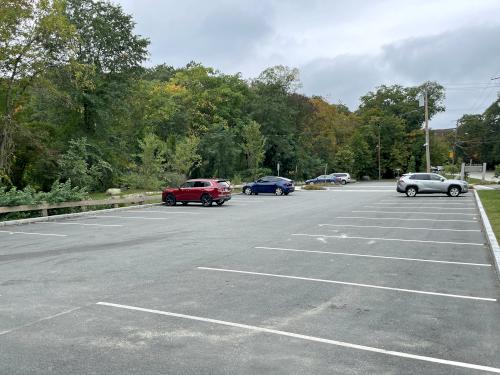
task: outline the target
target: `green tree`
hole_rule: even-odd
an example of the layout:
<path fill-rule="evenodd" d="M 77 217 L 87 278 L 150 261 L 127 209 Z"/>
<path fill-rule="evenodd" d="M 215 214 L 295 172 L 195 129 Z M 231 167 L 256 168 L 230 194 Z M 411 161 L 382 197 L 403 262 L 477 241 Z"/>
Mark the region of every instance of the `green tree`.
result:
<path fill-rule="evenodd" d="M 66 153 L 61 156 L 58 164 L 60 169 L 59 177 L 64 180 L 71 180 L 73 185 L 93 191 L 102 191 L 109 187 L 113 170 L 108 162 L 102 159 L 100 151 L 87 142 L 86 138 L 71 140 L 69 148 Z"/>
<path fill-rule="evenodd" d="M 260 126 L 257 122 L 253 121 L 243 127 L 242 134 L 244 142 L 242 147 L 247 159 L 248 167 L 253 173 L 252 177 L 255 179 L 257 178 L 257 172 L 260 165 L 264 159 L 265 155 L 265 149 L 264 149 L 266 141 L 265 137 L 261 134 Z"/>
<path fill-rule="evenodd" d="M 132 188 L 159 189 L 165 184 L 166 169 L 167 144 L 155 135 L 151 133 L 147 133 L 139 143 L 139 152 L 136 156 L 138 160 L 130 166 L 132 170 L 130 174 L 124 177 L 124 182 Z"/>
<path fill-rule="evenodd" d="M 187 177 L 192 169 L 198 167 L 201 161 L 201 157 L 198 152 L 199 145 L 201 140 L 195 136 L 190 136 L 186 137 L 178 143 L 177 143 L 175 147 L 175 151 L 171 157 L 168 164 L 170 169 L 174 172 Z"/>
<path fill-rule="evenodd" d="M 0 4 L 0 74 L 2 97 L 0 124 L 0 175 L 10 168 L 16 144 L 14 140 L 15 134 L 20 132 L 20 125 L 16 118 L 22 104 L 25 100 L 26 90 L 31 86 L 38 76 L 50 67 L 66 63 L 73 57 L 71 43 L 74 39 L 74 30 L 64 15 L 65 5 L 64 0 L 46 0 L 42 1 L 28 0 L 3 0 Z"/>

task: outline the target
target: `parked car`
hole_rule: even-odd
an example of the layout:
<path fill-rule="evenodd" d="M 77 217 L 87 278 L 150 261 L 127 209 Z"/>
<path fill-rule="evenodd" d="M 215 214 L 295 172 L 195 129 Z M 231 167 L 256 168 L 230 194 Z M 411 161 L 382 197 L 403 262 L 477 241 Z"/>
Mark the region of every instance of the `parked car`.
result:
<path fill-rule="evenodd" d="M 406 193 L 407 196 L 412 197 L 421 193 L 445 193 L 450 196 L 455 197 L 459 196 L 462 193 L 466 193 L 468 190 L 468 184 L 466 181 L 451 179 L 447 179 L 440 175 L 433 173 L 410 173 L 412 174 L 405 175 L 400 178 L 397 183 L 397 191 L 401 193 Z"/>
<path fill-rule="evenodd" d="M 349 173 L 333 173 L 332 176 L 333 176 L 340 179 L 340 183 L 344 185 L 351 182 L 351 177 Z"/>
<path fill-rule="evenodd" d="M 266 176 L 261 178 L 254 182 L 248 183 L 243 186 L 243 193 L 247 195 L 263 193 L 273 193 L 277 195 L 287 195 L 295 190 L 294 181 L 287 178 L 274 176 Z"/>
<path fill-rule="evenodd" d="M 231 191 L 229 183 L 227 181 L 220 179 L 192 179 L 187 181 L 177 188 L 166 188 L 162 194 L 162 200 L 167 206 L 172 206 L 179 202 L 186 206 L 190 202 L 201 202 L 203 206 L 208 207 L 214 202 L 219 206 L 223 205 L 227 201 L 231 199 Z"/>
<path fill-rule="evenodd" d="M 310 184 L 317 184 L 324 183 L 322 184 L 329 183 L 340 183 L 340 178 L 336 177 L 332 175 L 320 175 L 315 178 L 306 180 L 305 183 L 305 184 L 309 185 Z"/>

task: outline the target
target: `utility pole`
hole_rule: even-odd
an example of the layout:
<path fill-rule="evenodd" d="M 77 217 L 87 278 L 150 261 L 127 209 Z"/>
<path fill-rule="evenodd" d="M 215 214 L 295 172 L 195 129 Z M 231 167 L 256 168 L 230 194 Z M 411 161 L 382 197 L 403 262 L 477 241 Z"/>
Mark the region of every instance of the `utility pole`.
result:
<path fill-rule="evenodd" d="M 429 136 L 428 115 L 428 99 L 427 86 L 424 90 L 424 95 L 425 117 L 425 130 L 426 152 L 426 169 L 427 173 L 430 173 L 431 166 L 430 159 L 430 149 Z"/>
<path fill-rule="evenodd" d="M 378 124 L 378 179 L 380 182 L 381 178 L 381 155 L 380 157 L 381 151 L 381 140 L 380 138 L 381 126 L 382 125 Z"/>

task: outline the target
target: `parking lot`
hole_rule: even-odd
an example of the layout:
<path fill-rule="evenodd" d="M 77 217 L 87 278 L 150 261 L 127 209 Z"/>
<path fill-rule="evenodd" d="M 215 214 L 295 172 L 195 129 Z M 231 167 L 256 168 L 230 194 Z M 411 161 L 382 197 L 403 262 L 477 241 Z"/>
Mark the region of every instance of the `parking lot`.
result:
<path fill-rule="evenodd" d="M 500 288 L 472 193 L 452 199 L 443 195 L 408 197 L 395 192 L 394 184 L 370 182 L 333 188 L 325 191 L 297 191 L 287 196 L 261 195 L 255 196 L 235 195 L 225 206 L 206 208 L 196 205 L 168 207 L 160 205 L 105 212 L 69 219 L 0 228 L 0 374 L 413 374 L 445 374 L 500 373 Z"/>

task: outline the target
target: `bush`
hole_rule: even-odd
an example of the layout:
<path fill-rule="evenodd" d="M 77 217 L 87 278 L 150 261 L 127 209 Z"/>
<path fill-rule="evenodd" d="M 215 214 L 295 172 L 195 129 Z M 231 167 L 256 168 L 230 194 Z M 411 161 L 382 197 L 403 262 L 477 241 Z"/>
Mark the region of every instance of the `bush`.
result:
<path fill-rule="evenodd" d="M 495 177 L 500 177 L 500 164 L 498 165 L 496 165 L 495 168 Z"/>
<path fill-rule="evenodd" d="M 69 201 L 78 201 L 88 199 L 88 193 L 83 188 L 71 187 L 71 181 L 69 180 L 64 183 L 60 183 L 59 181 L 54 182 L 50 191 L 48 192 L 36 192 L 33 188 L 29 186 L 22 190 L 18 190 L 14 187 L 8 190 L 4 187 L 0 187 L 0 206 L 34 205 L 44 203 L 57 203 Z"/>
<path fill-rule="evenodd" d="M 315 185 L 310 184 L 309 185 L 305 185 L 301 188 L 304 190 L 325 190 L 325 187 L 320 185 L 314 184 Z"/>

